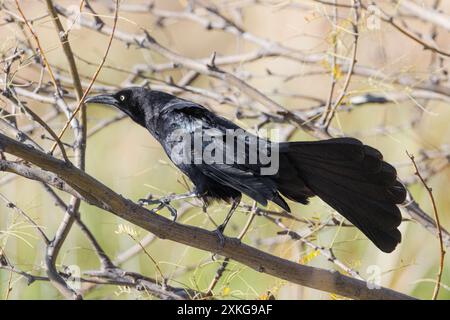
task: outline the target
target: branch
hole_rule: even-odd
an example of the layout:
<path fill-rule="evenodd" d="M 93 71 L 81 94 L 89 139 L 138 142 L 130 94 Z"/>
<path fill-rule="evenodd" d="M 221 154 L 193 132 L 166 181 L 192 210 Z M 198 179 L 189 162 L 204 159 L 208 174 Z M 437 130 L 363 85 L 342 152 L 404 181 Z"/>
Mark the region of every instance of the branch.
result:
<path fill-rule="evenodd" d="M 450 57 L 450 52 L 441 49 L 431 44 L 426 42 L 412 32 L 401 26 L 394 17 L 390 15 L 385 12 L 378 6 L 377 7 L 381 13 L 380 18 L 385 22 L 389 24 L 396 29 L 401 33 L 415 42 L 421 45 L 425 50 L 429 50 L 436 53 L 446 57 Z M 361 6 L 367 10 L 367 8 L 363 5 Z M 372 5 L 375 5 L 373 1 Z"/>
<path fill-rule="evenodd" d="M 63 180 L 92 204 L 110 212 L 150 232 L 163 239 L 167 239 L 203 250 L 217 253 L 241 263 L 255 270 L 269 274 L 294 283 L 324 291 L 331 292 L 354 299 L 413 299 L 411 297 L 386 288 L 375 290 L 368 289 L 366 282 L 348 277 L 338 273 L 303 265 L 274 256 L 249 246 L 236 239 L 225 237 L 224 247 L 221 247 L 220 242 L 215 233 L 193 226 L 179 224 L 161 216 L 153 214 L 148 210 L 119 195 L 80 169 L 14 140 L 0 133 L 0 150 L 12 154 L 56 175 Z"/>
<path fill-rule="evenodd" d="M 353 0 L 353 9 L 352 7 L 353 15 L 352 27 L 353 43 L 353 47 L 346 77 L 344 81 L 344 84 L 340 94 L 336 100 L 331 107 L 327 109 L 322 118 L 322 124 L 326 131 L 328 131 L 329 126 L 335 115 L 337 109 L 348 94 L 347 90 L 350 84 L 356 62 L 356 58 L 358 45 L 359 32 L 358 28 L 360 3 L 358 0 Z M 335 74 L 335 70 L 333 67 L 332 73 Z M 335 66 L 335 58 L 333 64 Z M 332 92 L 330 94 L 332 97 Z"/>
<path fill-rule="evenodd" d="M 443 238 L 441 226 L 438 212 L 436 203 L 432 192 L 432 188 L 428 186 L 426 182 L 420 173 L 417 165 L 414 159 L 414 155 L 411 155 L 407 152 L 408 157 L 410 158 L 413 164 L 415 169 L 415 173 L 418 177 L 427 191 L 431 200 L 436 222 L 439 242 L 440 248 L 440 264 L 435 287 L 432 298 L 434 300 L 436 300 L 440 289 L 442 275 L 444 267 L 445 249 L 443 242 Z"/>
<path fill-rule="evenodd" d="M 415 15 L 419 18 L 450 31 L 450 16 L 444 14 L 434 9 L 428 9 L 425 5 L 420 6 L 417 4 L 408 0 L 402 0 L 397 2 L 402 9 L 411 14 Z"/>

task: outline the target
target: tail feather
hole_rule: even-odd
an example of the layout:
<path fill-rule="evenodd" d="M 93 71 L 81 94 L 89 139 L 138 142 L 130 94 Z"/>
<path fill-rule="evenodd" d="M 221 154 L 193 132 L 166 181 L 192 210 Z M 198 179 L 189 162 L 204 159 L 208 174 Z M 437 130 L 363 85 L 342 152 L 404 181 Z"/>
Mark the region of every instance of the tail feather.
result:
<path fill-rule="evenodd" d="M 320 191 L 317 195 L 335 209 L 342 214 L 359 229 L 378 247 L 385 252 L 390 252 L 394 250 L 396 246 L 401 240 L 401 235 L 397 228 L 401 219 L 400 211 L 396 206 L 389 208 L 382 204 L 359 197 L 354 197 L 351 202 L 341 199 L 334 194 L 331 195 Z"/>
<path fill-rule="evenodd" d="M 364 174 L 364 168 L 363 172 L 357 171 L 350 172 L 350 171 L 343 170 L 339 173 L 339 165 L 332 166 L 319 163 L 314 163 L 302 162 L 302 167 L 308 168 L 307 172 L 303 173 L 302 177 L 307 176 L 315 180 L 322 180 L 330 183 L 330 189 L 332 184 L 337 188 L 341 187 L 343 193 L 347 190 L 353 194 L 358 194 L 371 199 L 382 201 L 382 202 L 388 199 L 397 204 L 404 202 L 405 195 L 402 191 L 397 189 L 395 185 L 380 185 L 373 181 Z"/>
<path fill-rule="evenodd" d="M 288 198 L 304 203 L 312 195 L 318 196 L 349 220 L 382 250 L 386 252 L 391 252 L 401 240 L 401 235 L 397 228 L 401 221 L 401 215 L 397 205 L 403 202 L 406 197 L 406 191 L 403 185 L 397 181 L 397 174 L 395 168 L 383 161 L 382 153 L 371 147 L 363 145 L 359 140 L 351 138 L 339 138 L 315 142 L 302 142 L 284 143 L 280 145 L 281 154 L 280 169 L 277 179 L 279 191 Z"/>
<path fill-rule="evenodd" d="M 325 201 L 330 203 L 333 207 L 337 207 L 337 211 L 344 213 L 349 212 L 353 213 L 347 218 L 361 221 L 365 221 L 372 226 L 388 230 L 398 227 L 401 221 L 401 217 L 399 209 L 391 203 L 373 199 L 361 193 L 352 193 L 350 200 L 346 196 L 351 190 L 340 185 L 335 184 L 329 180 L 317 179 L 314 184 L 313 189 L 320 198 Z M 376 215 L 367 214 L 371 212 L 376 212 Z"/>

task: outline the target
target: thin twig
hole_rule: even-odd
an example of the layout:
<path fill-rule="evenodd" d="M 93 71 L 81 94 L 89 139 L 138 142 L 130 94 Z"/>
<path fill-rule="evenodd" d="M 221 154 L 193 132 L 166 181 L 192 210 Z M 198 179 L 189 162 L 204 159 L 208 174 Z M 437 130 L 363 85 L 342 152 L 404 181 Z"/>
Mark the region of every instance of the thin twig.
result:
<path fill-rule="evenodd" d="M 340 106 L 344 98 L 347 96 L 348 92 L 347 92 L 353 73 L 356 62 L 356 58 L 358 45 L 359 32 L 358 28 L 359 18 L 360 0 L 353 0 L 353 6 L 352 10 L 353 14 L 352 28 L 353 42 L 353 47 L 352 51 L 349 65 L 346 77 L 344 81 L 344 84 L 340 94 L 336 100 L 333 104 L 331 108 L 327 108 L 327 110 L 324 114 L 322 119 L 322 125 L 327 132 L 329 129 L 329 127 L 336 113 L 337 108 Z M 333 69 L 332 72 L 336 72 Z"/>
<path fill-rule="evenodd" d="M 55 78 L 54 74 L 43 49 L 40 43 L 39 37 L 37 35 L 34 31 L 31 25 L 24 14 L 18 0 L 15 0 L 16 6 L 23 20 L 34 39 L 39 50 L 39 55 L 43 58 L 45 66 L 46 67 L 51 79 L 52 84 L 54 85 L 55 93 L 58 94 L 60 93 L 59 87 Z"/>
<path fill-rule="evenodd" d="M 332 26 L 331 37 L 332 44 L 331 63 L 331 68 L 330 75 L 331 81 L 330 88 L 328 96 L 325 107 L 325 111 L 323 115 L 322 123 L 324 123 L 327 117 L 327 113 L 331 112 L 331 107 L 335 86 L 337 81 L 336 77 L 337 73 L 336 64 L 336 60 L 338 41 L 337 22 L 337 18 L 338 8 L 336 5 L 337 0 L 332 0 L 334 1 L 333 14 Z"/>
<path fill-rule="evenodd" d="M 225 257 L 218 269 L 214 277 L 210 283 L 206 292 L 207 297 L 208 296 L 212 296 L 213 295 L 213 291 L 217 284 L 220 280 L 224 273 L 229 263 L 230 259 L 231 258 Z M 237 238 L 241 242 L 243 238 L 249 229 L 256 215 L 256 203 L 254 203 L 253 208 L 246 223 Z"/>
<path fill-rule="evenodd" d="M 59 134 L 58 137 L 61 138 L 67 129 L 69 125 L 72 120 L 80 110 L 84 104 L 84 100 L 89 93 L 99 74 L 105 62 L 109 52 L 114 37 L 117 24 L 118 12 L 119 8 L 119 4 L 118 0 L 116 0 L 116 8 L 115 10 L 113 24 L 107 47 L 99 65 L 92 78 L 87 88 L 84 92 L 82 96 L 79 100 L 79 102 L 77 106 Z M 56 147 L 56 144 L 54 144 L 51 149 L 52 153 Z M 49 1 L 51 0 L 46 0 Z"/>
<path fill-rule="evenodd" d="M 445 247 L 443 241 L 442 229 L 441 226 L 438 212 L 437 207 L 433 193 L 432 188 L 428 186 L 425 180 L 420 173 L 417 165 L 415 161 L 414 156 L 407 152 L 408 157 L 410 158 L 414 166 L 415 170 L 415 174 L 416 174 L 427 191 L 432 203 L 435 221 L 437 226 L 439 243 L 440 249 L 440 261 L 439 268 L 437 276 L 436 283 L 432 297 L 433 300 L 436 300 L 439 293 L 444 266 L 445 252 L 446 254 Z"/>
<path fill-rule="evenodd" d="M 24 211 L 15 204 L 9 200 L 6 196 L 1 193 L 0 194 L 0 199 L 2 199 L 5 203 L 7 207 L 14 210 L 24 217 L 27 221 L 31 223 L 38 232 L 43 240 L 45 244 L 49 244 L 50 242 L 49 238 L 46 235 L 41 226 L 40 226 Z"/>

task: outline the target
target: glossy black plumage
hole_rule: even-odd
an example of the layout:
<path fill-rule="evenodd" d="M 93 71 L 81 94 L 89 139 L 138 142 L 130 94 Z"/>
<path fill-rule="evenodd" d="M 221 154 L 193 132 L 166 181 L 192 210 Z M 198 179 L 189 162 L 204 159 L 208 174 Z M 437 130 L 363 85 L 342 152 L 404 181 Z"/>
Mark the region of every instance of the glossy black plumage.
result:
<path fill-rule="evenodd" d="M 401 235 L 397 228 L 401 221 L 401 215 L 397 205 L 405 201 L 406 191 L 404 187 L 397 179 L 395 168 L 383 161 L 382 155 L 378 150 L 362 144 L 359 140 L 351 138 L 340 138 L 314 142 L 290 142 L 277 144 L 266 141 L 279 150 L 279 168 L 276 173 L 269 175 L 261 175 L 261 163 L 253 164 L 233 162 L 219 163 L 180 163 L 180 154 L 174 151 L 181 143 L 174 133 L 180 131 L 193 135 L 196 130 L 214 130 L 220 137 L 227 129 L 242 130 L 239 126 L 228 120 L 218 116 L 198 104 L 161 92 L 136 87 L 122 90 L 115 94 L 98 96 L 87 99 L 86 102 L 110 104 L 115 106 L 127 114 L 136 122 L 147 129 L 161 144 L 168 155 L 181 171 L 189 177 L 195 186 L 197 194 L 207 201 L 211 199 L 238 199 L 243 193 L 265 206 L 270 200 L 289 212 L 290 208 L 282 196 L 299 203 L 308 204 L 308 198 L 316 195 L 345 217 L 364 233 L 382 251 L 391 252 L 401 240 Z M 225 151 L 226 157 L 237 157 Z"/>

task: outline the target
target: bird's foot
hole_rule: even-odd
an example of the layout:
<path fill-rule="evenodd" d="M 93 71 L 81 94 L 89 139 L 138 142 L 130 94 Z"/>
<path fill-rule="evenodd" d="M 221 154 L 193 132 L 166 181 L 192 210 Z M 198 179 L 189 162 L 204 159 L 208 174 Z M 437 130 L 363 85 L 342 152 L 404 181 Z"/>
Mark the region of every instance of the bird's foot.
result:
<path fill-rule="evenodd" d="M 157 199 L 153 198 L 153 195 L 150 194 L 147 198 L 143 198 L 138 200 L 138 204 L 141 206 L 151 205 L 158 204 L 162 204 L 166 202 L 166 200 L 165 198 L 161 198 Z"/>
<path fill-rule="evenodd" d="M 157 207 L 150 210 L 150 212 L 155 213 L 156 213 L 164 208 L 167 208 L 170 213 L 172 217 L 172 221 L 175 222 L 177 219 L 177 210 L 172 206 L 168 203 L 162 203 L 157 206 Z"/>
<path fill-rule="evenodd" d="M 225 241 L 224 232 L 223 234 L 225 226 L 224 225 L 220 225 L 214 232 L 218 238 L 220 251 L 222 251 L 225 245 Z"/>
<path fill-rule="evenodd" d="M 137 202 L 142 206 L 149 205 L 158 205 L 157 207 L 151 210 L 151 211 L 155 213 L 159 211 L 164 207 L 168 209 L 172 216 L 175 222 L 177 218 L 177 211 L 171 204 L 171 202 L 176 201 L 192 198 L 199 197 L 195 191 L 192 191 L 184 194 L 171 194 L 167 196 L 158 199 L 154 199 L 151 194 L 145 199 L 141 199 Z"/>
<path fill-rule="evenodd" d="M 167 205 L 174 201 L 177 201 L 192 198 L 198 197 L 198 194 L 194 191 L 193 191 L 183 194 L 175 194 L 175 193 L 159 198 L 155 198 L 151 193 L 147 198 L 143 199 L 139 199 L 139 204 L 142 205 L 146 205 L 163 204 Z"/>
<path fill-rule="evenodd" d="M 167 205 L 166 206 L 166 207 L 169 211 L 172 217 L 172 221 L 175 222 L 177 219 L 177 210 L 169 204 Z"/>
<path fill-rule="evenodd" d="M 159 205 L 155 208 L 151 209 L 150 212 L 155 213 L 156 213 L 164 208 L 168 209 L 173 219 L 173 222 L 175 222 L 177 218 L 177 210 L 170 204 L 170 200 L 168 198 L 152 199 L 150 196 L 149 198 L 143 199 L 139 199 L 138 201 L 139 205 L 143 206 L 148 205 L 153 205 L 157 204 Z"/>

